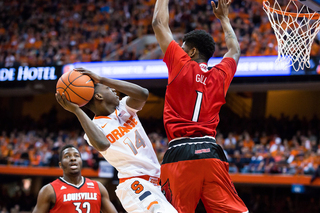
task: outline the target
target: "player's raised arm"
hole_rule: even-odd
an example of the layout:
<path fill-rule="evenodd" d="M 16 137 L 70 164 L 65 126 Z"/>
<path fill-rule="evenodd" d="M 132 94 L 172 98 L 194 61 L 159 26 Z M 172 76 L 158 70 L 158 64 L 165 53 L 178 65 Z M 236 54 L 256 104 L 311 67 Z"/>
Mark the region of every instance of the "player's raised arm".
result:
<path fill-rule="evenodd" d="M 168 8 L 169 0 L 157 0 L 155 6 L 152 23 L 152 26 L 155 33 L 156 38 L 160 46 L 163 53 L 165 53 L 170 43 L 173 39 L 173 36 L 171 31 L 169 27 L 169 10 Z"/>
<path fill-rule="evenodd" d="M 55 94 L 58 102 L 64 109 L 73 113 L 76 115 L 82 127 L 86 133 L 93 147 L 99 151 L 103 151 L 107 150 L 110 146 L 110 143 L 106 138 L 102 131 L 100 131 L 97 127 L 91 120 L 88 116 L 78 105 L 68 101 L 65 96 L 65 94 L 60 95 L 58 92 Z"/>
<path fill-rule="evenodd" d="M 129 96 L 129 97 L 126 102 L 128 106 L 134 109 L 141 110 L 147 100 L 149 95 L 149 91 L 147 89 L 135 84 L 129 82 L 102 77 L 90 71 L 83 68 L 76 68 L 75 70 L 87 75 L 91 77 L 94 82 L 94 83 L 98 83 L 103 84 Z"/>
<path fill-rule="evenodd" d="M 99 182 L 96 183 L 98 183 L 101 196 L 101 212 L 104 213 L 117 213 L 117 211 L 116 209 L 110 200 L 108 192 L 104 186 Z"/>
<path fill-rule="evenodd" d="M 215 15 L 220 21 L 225 35 L 225 39 L 228 50 L 228 52 L 223 56 L 226 57 L 232 57 L 236 62 L 238 64 L 241 52 L 240 50 L 240 46 L 234 31 L 230 23 L 230 21 L 228 17 L 229 11 L 229 7 L 231 3 L 231 0 L 218 0 L 218 4 L 217 8 L 216 5 L 213 0 L 211 2 L 212 8 L 213 6 L 213 11 Z"/>
<path fill-rule="evenodd" d="M 54 195 L 54 191 L 51 185 L 49 184 L 48 184 L 43 187 L 42 188 L 39 192 L 37 200 L 37 203 L 33 211 L 33 213 L 45 213 L 49 212 L 51 206 L 52 207 L 54 204 L 55 200 Z"/>

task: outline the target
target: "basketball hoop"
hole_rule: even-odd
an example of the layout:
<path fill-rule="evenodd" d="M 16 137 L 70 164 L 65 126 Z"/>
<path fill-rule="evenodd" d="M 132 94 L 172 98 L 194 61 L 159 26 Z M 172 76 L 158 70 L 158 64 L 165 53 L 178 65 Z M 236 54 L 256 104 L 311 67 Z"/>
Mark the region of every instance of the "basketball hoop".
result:
<path fill-rule="evenodd" d="M 293 66 L 294 70 L 297 71 L 305 67 L 309 68 L 310 64 L 309 60 L 310 56 L 311 47 L 315 37 L 320 30 L 320 14 L 311 10 L 305 5 L 300 3 L 296 0 L 289 0 L 288 4 L 285 5 L 280 3 L 280 0 L 269 0 L 275 3 L 271 4 L 268 0 L 263 0 L 263 10 L 267 13 L 269 20 L 277 38 L 278 46 L 278 57 L 276 62 L 287 67 Z"/>

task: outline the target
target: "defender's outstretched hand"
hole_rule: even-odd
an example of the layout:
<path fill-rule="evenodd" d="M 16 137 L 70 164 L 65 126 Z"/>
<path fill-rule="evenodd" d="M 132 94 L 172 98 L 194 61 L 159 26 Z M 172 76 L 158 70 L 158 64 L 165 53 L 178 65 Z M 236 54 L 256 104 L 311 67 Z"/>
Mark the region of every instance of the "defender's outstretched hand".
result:
<path fill-rule="evenodd" d="M 67 100 L 65 95 L 63 92 L 61 96 L 58 92 L 57 92 L 55 95 L 56 98 L 58 103 L 66 110 L 71 112 L 74 113 L 75 113 L 77 109 L 81 109 L 80 108 L 78 105 Z"/>
<path fill-rule="evenodd" d="M 98 75 L 89 70 L 86 69 L 82 67 L 78 68 L 75 68 L 74 70 L 81 73 L 82 74 L 87 75 L 92 79 L 95 84 L 98 83 L 100 83 L 101 79 L 101 76 Z"/>
<path fill-rule="evenodd" d="M 218 0 L 218 7 L 216 7 L 216 5 L 214 1 L 211 1 L 211 4 L 213 8 L 213 12 L 218 19 L 224 18 L 228 18 L 229 11 L 229 7 L 231 3 L 231 0 Z"/>

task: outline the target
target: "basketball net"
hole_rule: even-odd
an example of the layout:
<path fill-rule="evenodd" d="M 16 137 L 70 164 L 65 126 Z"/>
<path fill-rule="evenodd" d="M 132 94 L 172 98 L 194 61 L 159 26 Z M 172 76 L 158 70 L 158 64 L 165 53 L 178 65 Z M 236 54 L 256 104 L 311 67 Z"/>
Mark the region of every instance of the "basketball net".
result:
<path fill-rule="evenodd" d="M 278 44 L 278 56 L 276 63 L 284 66 L 283 68 L 292 66 L 296 72 L 306 67 L 310 69 L 310 57 L 311 47 L 315 37 L 320 29 L 320 14 L 312 11 L 306 6 L 295 1 L 297 0 L 289 0 L 288 5 L 282 5 L 276 0 L 272 0 L 273 4 L 270 3 L 269 0 L 263 0 L 263 8 L 266 13 L 267 14 L 272 27 L 275 33 Z"/>

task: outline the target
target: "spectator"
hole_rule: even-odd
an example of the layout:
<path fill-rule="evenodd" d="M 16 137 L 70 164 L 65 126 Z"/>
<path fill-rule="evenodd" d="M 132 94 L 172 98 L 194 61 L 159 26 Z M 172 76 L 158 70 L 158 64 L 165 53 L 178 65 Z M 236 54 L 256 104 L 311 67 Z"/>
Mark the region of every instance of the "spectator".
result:
<path fill-rule="evenodd" d="M 270 151 L 270 152 L 274 158 L 275 157 L 280 153 L 283 153 L 285 149 L 283 145 L 280 143 L 282 143 L 282 139 L 278 137 L 275 138 L 275 142 L 272 146 L 271 144 Z"/>
<path fill-rule="evenodd" d="M 92 165 L 92 154 L 89 152 L 90 151 L 85 148 L 87 147 L 83 145 L 81 146 L 80 146 L 79 150 L 81 154 L 81 157 L 83 162 L 83 166 L 84 168 L 87 167 L 91 167 Z"/>
<path fill-rule="evenodd" d="M 11 66 L 18 64 L 25 66 L 44 65 L 49 66 L 82 61 L 97 61 L 106 60 L 106 56 L 123 48 L 125 49 L 119 55 L 121 60 L 134 60 L 139 59 L 141 52 L 134 51 L 129 51 L 125 48 L 130 42 L 147 34 L 152 34 L 151 24 L 153 1 L 139 1 L 138 4 L 136 0 L 127 2 L 123 1 L 105 2 L 107 3 L 85 1 L 73 4 L 68 1 L 60 2 L 58 7 L 54 1 L 50 1 L 45 4 L 34 4 L 30 5 L 26 2 L 20 0 L 20 7 L 15 6 L 17 1 L 6 2 L 0 9 L 3 21 L 0 26 L 0 65 Z M 277 55 L 276 39 L 267 16 L 263 10 L 262 0 L 243 3 L 234 2 L 231 6 L 230 19 L 240 43 L 243 56 L 260 55 Z M 212 17 L 207 21 L 209 9 L 207 1 L 192 2 L 194 1 L 182 3 L 175 0 L 170 8 L 170 27 L 174 33 L 184 33 L 196 29 L 204 29 L 210 32 L 217 44 L 215 53 L 216 57 L 222 57 L 226 47 L 222 30 L 217 19 Z M 319 55 L 320 50 L 319 45 L 314 42 L 310 52 L 313 57 Z M 142 52 L 150 52 L 155 49 L 157 45 L 147 45 Z M 41 11 L 41 16 L 29 13 L 31 11 Z M 164 56 L 155 54 L 153 59 L 158 59 Z M 57 14 L 57 18 L 53 18 L 52 14 Z"/>
<path fill-rule="evenodd" d="M 254 156 L 252 156 L 250 161 L 248 165 L 243 167 L 242 173 L 263 173 L 262 166 L 263 165 L 261 165 L 264 159 L 262 155 L 260 154 L 262 153 L 256 152 Z"/>
<path fill-rule="evenodd" d="M 230 132 L 229 131 L 228 136 L 224 141 L 224 146 L 226 150 L 229 149 L 235 149 L 236 145 L 236 138 L 234 137 L 232 132 Z"/>
<path fill-rule="evenodd" d="M 53 153 L 49 163 L 50 168 L 51 167 L 58 167 L 59 165 L 59 147 L 55 146 L 57 147 L 53 147 L 52 149 Z"/>
<path fill-rule="evenodd" d="M 19 156 L 15 161 L 14 164 L 15 165 L 28 166 L 30 164 L 30 160 L 28 151 L 26 146 L 22 146 L 22 149 L 18 151 L 20 155 Z"/>
<path fill-rule="evenodd" d="M 257 121 L 264 125 L 256 124 L 252 125 L 250 120 L 245 120 L 246 128 L 253 126 L 264 126 L 264 129 L 257 128 L 253 131 L 248 130 L 244 131 L 240 122 L 244 118 L 237 118 L 234 114 L 232 120 L 238 125 L 234 125 L 230 122 L 220 124 L 220 129 L 228 129 L 228 137 L 224 139 L 223 134 L 227 134 L 219 130 L 217 136 L 217 142 L 223 146 L 228 155 L 229 167 L 229 171 L 233 173 L 239 172 L 246 173 L 265 173 L 304 174 L 315 174 L 320 164 L 320 158 L 319 133 L 311 133 L 310 127 L 319 122 L 317 116 L 308 121 L 302 121 L 296 117 L 291 120 L 284 116 L 279 120 L 275 118 L 261 119 Z M 98 169 L 99 163 L 103 158 L 96 152 L 88 147 L 87 143 L 82 139 L 83 132 L 68 130 L 67 127 L 64 131 L 54 132 L 48 132 L 48 128 L 19 131 L 15 130 L 9 131 L 3 131 L 3 126 L 0 137 L 0 164 L 27 166 L 58 166 L 58 151 L 60 147 L 67 143 L 73 144 L 79 147 L 85 159 L 86 166 Z M 158 158 L 161 163 L 165 151 L 167 150 L 167 138 L 163 137 L 162 120 L 156 121 L 154 119 L 143 121 Z M 269 126 L 275 127 L 283 125 L 289 133 L 286 137 L 282 139 L 274 134 L 280 135 L 281 133 L 274 132 L 273 127 L 270 131 Z M 250 145 L 245 145 L 243 137 L 249 138 L 253 141 L 251 135 L 256 138 L 254 142 L 249 142 Z M 36 126 L 34 121 L 27 118 L 22 118 L 20 123 L 24 123 L 24 119 L 32 126 Z M 45 127 L 44 121 L 49 114 L 40 117 L 44 118 L 40 122 L 42 127 Z M 54 112 L 50 118 L 52 121 L 56 120 Z M 302 122 L 306 123 L 302 126 L 296 125 Z M 15 128 L 24 129 L 23 125 Z M 243 134 L 237 135 L 237 132 L 242 132 Z M 269 138 L 274 138 L 274 140 L 269 140 Z M 307 133 L 305 137 L 303 133 Z M 224 127 L 226 124 L 228 128 Z"/>
<path fill-rule="evenodd" d="M 275 161 L 271 154 L 272 153 L 267 153 L 266 157 L 264 159 L 262 164 L 258 167 L 258 171 L 264 171 L 264 173 L 280 173 L 280 172 L 276 164 L 275 165 Z"/>
<path fill-rule="evenodd" d="M 6 57 L 5 58 L 5 62 L 4 66 L 7 67 L 12 67 L 14 65 L 15 59 L 15 58 L 12 52 L 10 51 Z"/>
<path fill-rule="evenodd" d="M 40 165 L 43 166 L 48 166 L 50 165 L 50 161 L 52 157 L 52 153 L 48 148 L 48 146 L 44 146 L 41 153 L 41 161 Z"/>

